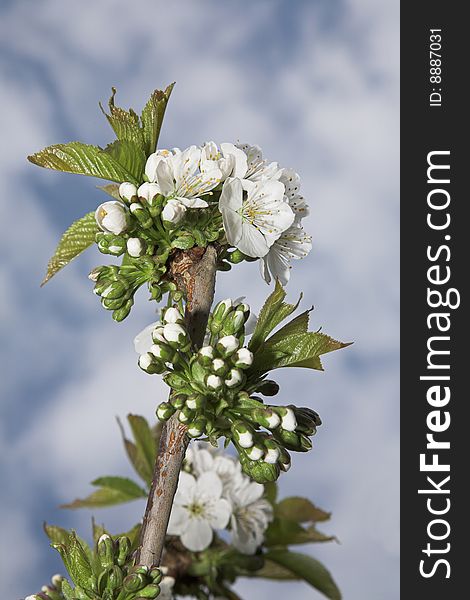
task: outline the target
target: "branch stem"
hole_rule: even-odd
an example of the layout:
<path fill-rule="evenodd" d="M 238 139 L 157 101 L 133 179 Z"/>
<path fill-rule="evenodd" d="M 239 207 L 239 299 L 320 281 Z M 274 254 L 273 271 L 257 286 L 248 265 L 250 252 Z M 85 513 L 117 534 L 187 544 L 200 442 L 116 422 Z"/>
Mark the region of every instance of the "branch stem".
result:
<path fill-rule="evenodd" d="M 186 426 L 180 423 L 175 413 L 163 426 L 150 491 L 144 516 L 139 545 L 136 554 L 136 563 L 150 567 L 159 565 L 161 558 L 171 510 L 178 483 L 179 476 L 189 439 L 186 433 Z M 186 299 L 186 309 L 185 314 L 186 326 L 194 346 L 199 348 L 203 343 L 207 322 L 214 295 L 217 257 L 216 249 L 209 245 L 206 249 L 197 248 L 177 254 L 172 260 L 170 272 L 179 289 L 184 292 Z"/>

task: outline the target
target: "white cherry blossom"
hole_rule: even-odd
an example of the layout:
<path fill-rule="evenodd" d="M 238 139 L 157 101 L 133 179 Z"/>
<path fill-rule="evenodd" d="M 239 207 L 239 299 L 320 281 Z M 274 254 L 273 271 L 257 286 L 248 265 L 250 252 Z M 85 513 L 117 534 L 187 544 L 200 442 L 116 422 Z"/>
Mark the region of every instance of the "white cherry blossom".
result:
<path fill-rule="evenodd" d="M 224 184 L 219 202 L 219 209 L 222 214 L 224 227 L 228 242 L 250 257 L 262 257 L 266 255 L 273 244 L 292 224 L 294 220 L 294 214 L 288 203 L 284 201 L 285 188 L 281 182 L 273 180 L 266 180 L 254 182 L 245 179 L 229 178 Z"/>
<path fill-rule="evenodd" d="M 263 541 L 265 532 L 273 516 L 272 506 L 266 499 L 262 498 L 264 491 L 264 486 L 252 481 L 247 477 L 243 477 L 239 484 L 231 488 L 229 496 L 232 506 L 231 526 L 232 540 L 234 547 L 244 554 L 254 554 Z"/>
<path fill-rule="evenodd" d="M 212 542 L 214 529 L 223 529 L 228 525 L 232 511 L 230 503 L 222 496 L 223 486 L 222 482 L 216 473 L 211 471 L 201 474 L 197 479 L 192 475 L 183 471 L 180 475 L 178 487 L 174 500 L 168 528 L 168 534 L 180 536 L 181 541 L 186 548 L 194 552 L 201 551 L 208 547 Z"/>
<path fill-rule="evenodd" d="M 307 235 L 300 223 L 294 223 L 290 228 L 283 232 L 270 248 L 268 252 L 262 259 L 260 263 L 261 272 L 263 277 L 268 284 L 274 279 L 278 279 L 284 287 L 290 279 L 291 259 L 301 259 L 308 255 L 312 248 L 312 240 L 311 236 Z"/>
<path fill-rule="evenodd" d="M 117 235 L 121 234 L 128 228 L 129 222 L 129 212 L 126 206 L 121 201 L 109 201 L 102 204 L 96 209 L 95 218 L 98 225 L 103 231 Z"/>

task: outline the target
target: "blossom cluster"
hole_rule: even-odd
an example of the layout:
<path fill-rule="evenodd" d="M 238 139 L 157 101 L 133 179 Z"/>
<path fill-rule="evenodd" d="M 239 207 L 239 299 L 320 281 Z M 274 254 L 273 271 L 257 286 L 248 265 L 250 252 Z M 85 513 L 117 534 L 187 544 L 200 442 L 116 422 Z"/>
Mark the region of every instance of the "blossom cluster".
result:
<path fill-rule="evenodd" d="M 273 518 L 272 506 L 264 497 L 264 486 L 251 480 L 242 473 L 239 461 L 226 453 L 217 452 L 209 446 L 202 449 L 196 444 L 186 450 L 186 467 L 181 473 L 168 528 L 168 534 L 178 536 L 185 547 L 191 551 L 201 551 L 209 547 L 213 541 L 214 531 L 228 529 L 230 533 L 230 542 L 239 552 L 252 556 L 263 542 L 266 529 Z"/>
<path fill-rule="evenodd" d="M 167 290 L 167 260 L 176 249 L 185 250 L 217 241 L 225 250 L 223 257 L 230 261 L 218 263 L 224 268 L 230 268 L 230 262 L 261 259 L 261 273 L 268 283 L 275 277 L 284 285 L 289 281 L 291 259 L 303 258 L 311 249 L 311 238 L 303 230 L 301 221 L 308 213 L 308 207 L 300 192 L 300 178 L 293 170 L 282 168 L 275 162 L 267 163 L 259 147 L 242 144 L 222 143 L 220 148 L 212 141 L 200 147 L 192 146 L 186 149 L 158 150 L 148 157 L 145 168 L 144 182 L 138 187 L 130 182 L 121 182 L 115 199 L 102 204 L 96 209 L 95 218 L 100 231 L 96 235 L 97 246 L 102 253 L 124 257 L 123 265 L 119 272 L 120 282 L 124 287 L 121 306 L 115 297 L 102 297 L 102 306 L 114 311 L 113 316 L 118 320 L 130 310 L 135 290 L 147 281 L 153 297 L 158 300 Z M 145 277 L 133 278 L 128 272 L 129 266 L 145 272 Z"/>
<path fill-rule="evenodd" d="M 180 422 L 184 424 L 190 437 L 208 439 L 215 447 L 219 438 L 224 437 L 236 446 L 243 470 L 254 480 L 263 483 L 277 479 L 281 471 L 288 471 L 291 463 L 289 451 L 307 452 L 312 446 L 309 436 L 313 435 L 321 422 L 317 413 L 308 408 L 265 404 L 254 392 L 259 392 L 266 396 L 275 395 L 279 388 L 275 382 L 261 378 L 251 370 L 254 355 L 244 344 L 246 324 L 250 315 L 250 306 L 227 299 L 217 304 L 209 319 L 205 345 L 197 351 L 193 350 L 184 322 L 184 317 L 178 308 L 170 307 L 162 311 L 162 320 L 150 326 L 137 339 L 136 348 L 140 354 L 138 362 L 140 368 L 150 374 L 161 374 L 171 389 L 169 400 L 158 405 L 157 416 L 160 420 L 166 420 L 176 413 Z"/>

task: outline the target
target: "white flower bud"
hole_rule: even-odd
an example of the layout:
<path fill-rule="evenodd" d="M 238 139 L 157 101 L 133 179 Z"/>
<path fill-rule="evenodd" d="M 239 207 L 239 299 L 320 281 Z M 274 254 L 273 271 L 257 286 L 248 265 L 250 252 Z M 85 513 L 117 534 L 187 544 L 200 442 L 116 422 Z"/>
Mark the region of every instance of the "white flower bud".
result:
<path fill-rule="evenodd" d="M 264 462 L 271 464 L 273 464 L 277 463 L 279 456 L 280 453 L 278 449 L 274 448 L 268 448 L 266 454 L 264 458 Z"/>
<path fill-rule="evenodd" d="M 169 342 L 178 342 L 183 341 L 186 337 L 186 331 L 180 324 L 174 323 L 168 323 L 164 325 L 163 332 L 164 338 Z"/>
<path fill-rule="evenodd" d="M 188 434 L 192 437 L 198 437 L 202 435 L 202 429 L 196 426 L 193 426 L 188 428 Z"/>
<path fill-rule="evenodd" d="M 153 344 L 149 349 L 149 353 L 153 354 L 156 358 L 162 359 L 166 359 L 166 354 L 163 349 L 161 345 L 157 344 Z"/>
<path fill-rule="evenodd" d="M 103 231 L 117 235 L 121 234 L 127 229 L 129 222 L 129 215 L 126 206 L 118 201 L 110 201 L 102 204 L 98 207 L 95 213 L 95 218 L 98 225 Z"/>
<path fill-rule="evenodd" d="M 62 582 L 64 579 L 64 577 L 63 576 L 59 574 L 56 574 L 52 576 L 51 580 L 52 584 L 56 587 L 59 587 Z"/>
<path fill-rule="evenodd" d="M 167 340 L 164 336 L 164 327 L 160 324 L 153 330 L 152 334 L 152 338 L 154 342 L 161 342 L 166 343 Z"/>
<path fill-rule="evenodd" d="M 99 539 L 98 541 L 98 545 L 105 541 L 105 540 L 110 539 L 110 536 L 107 534 L 102 534 Z"/>
<path fill-rule="evenodd" d="M 239 345 L 239 340 L 233 335 L 229 335 L 223 337 L 219 339 L 218 343 L 222 348 L 225 355 L 230 355 L 238 349 Z"/>
<path fill-rule="evenodd" d="M 237 367 L 246 368 L 252 365 L 253 361 L 253 353 L 245 347 L 239 349 L 235 355 L 235 364 Z"/>
<path fill-rule="evenodd" d="M 171 307 L 169 307 L 165 312 L 164 317 L 163 319 L 165 323 L 177 323 L 182 322 L 183 318 L 180 312 L 177 308 Z"/>
<path fill-rule="evenodd" d="M 144 253 L 145 249 L 144 245 L 139 238 L 129 238 L 126 243 L 127 251 L 130 256 L 135 258 L 140 257 Z"/>
<path fill-rule="evenodd" d="M 218 376 L 214 375 L 209 375 L 207 379 L 206 384 L 209 388 L 216 389 L 217 389 L 221 387 L 223 383 L 222 379 Z"/>
<path fill-rule="evenodd" d="M 144 370 L 147 370 L 152 363 L 153 359 L 152 355 L 148 352 L 144 354 L 142 354 L 139 358 L 138 363 L 140 367 Z"/>
<path fill-rule="evenodd" d="M 148 158 L 146 162 L 145 171 L 146 176 L 150 182 L 156 182 L 156 170 L 159 163 L 164 157 L 170 154 L 167 150 L 161 150 L 151 154 Z"/>
<path fill-rule="evenodd" d="M 243 378 L 242 373 L 237 369 L 231 369 L 229 376 L 230 377 L 225 380 L 225 383 L 229 388 L 234 387 L 240 384 Z"/>
<path fill-rule="evenodd" d="M 129 182 L 124 182 L 120 184 L 119 189 L 119 196 L 125 200 L 130 201 L 133 197 L 137 195 L 137 187 L 133 184 Z"/>
<path fill-rule="evenodd" d="M 260 459 L 263 455 L 264 453 L 262 449 L 257 446 L 252 446 L 252 447 L 246 450 L 246 452 L 250 460 L 256 461 Z"/>
<path fill-rule="evenodd" d="M 267 422 L 267 426 L 269 429 L 273 429 L 277 427 L 280 424 L 281 420 L 278 414 L 274 412 L 270 415 L 270 416 L 266 418 Z"/>
<path fill-rule="evenodd" d="M 194 410 L 197 408 L 198 404 L 195 398 L 193 397 L 188 397 L 188 398 L 186 401 L 186 405 L 189 409 Z"/>
<path fill-rule="evenodd" d="M 160 187 L 155 183 L 144 183 L 138 188 L 137 193 L 138 197 L 148 202 L 153 199 L 156 195 L 160 193 Z"/>
<path fill-rule="evenodd" d="M 225 361 L 219 358 L 217 358 L 212 361 L 212 367 L 215 372 L 223 370 L 225 366 Z"/>
<path fill-rule="evenodd" d="M 30 595 L 26 597 L 25 600 L 36 600 L 40 597 L 36 595 Z"/>
<path fill-rule="evenodd" d="M 186 207 L 183 204 L 176 200 L 173 199 L 168 201 L 163 209 L 161 216 L 163 221 L 167 221 L 176 225 L 183 219 L 186 211 Z"/>
<path fill-rule="evenodd" d="M 238 439 L 238 442 L 241 447 L 246 449 L 252 447 L 254 442 L 253 443 L 253 438 L 252 434 L 248 431 L 242 433 L 239 433 Z"/>
<path fill-rule="evenodd" d="M 282 418 L 281 423 L 281 427 L 287 431 L 294 432 L 297 426 L 297 422 L 295 416 L 295 414 L 293 410 L 289 408 L 285 408 L 286 412 Z"/>
<path fill-rule="evenodd" d="M 203 346 L 199 351 L 200 354 L 205 357 L 212 358 L 213 358 L 213 356 L 214 350 L 212 346 Z"/>

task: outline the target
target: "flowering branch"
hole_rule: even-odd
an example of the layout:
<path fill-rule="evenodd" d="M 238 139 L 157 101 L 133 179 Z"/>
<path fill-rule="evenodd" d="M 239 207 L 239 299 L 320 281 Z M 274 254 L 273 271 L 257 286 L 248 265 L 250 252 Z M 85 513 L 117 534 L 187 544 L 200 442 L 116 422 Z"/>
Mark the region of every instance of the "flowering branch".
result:
<path fill-rule="evenodd" d="M 187 429 L 174 414 L 164 425 L 161 436 L 159 450 L 155 464 L 151 488 L 144 516 L 139 546 L 136 555 L 136 563 L 150 567 L 159 566 L 174 497 L 177 488 L 179 475 L 189 440 L 186 434 Z M 215 284 L 217 253 L 214 247 L 209 245 L 204 253 L 192 251 L 182 252 L 172 263 L 171 270 L 179 289 L 187 296 L 186 315 L 187 329 L 194 345 L 198 347 L 203 341 L 210 309 L 213 300 Z"/>

